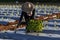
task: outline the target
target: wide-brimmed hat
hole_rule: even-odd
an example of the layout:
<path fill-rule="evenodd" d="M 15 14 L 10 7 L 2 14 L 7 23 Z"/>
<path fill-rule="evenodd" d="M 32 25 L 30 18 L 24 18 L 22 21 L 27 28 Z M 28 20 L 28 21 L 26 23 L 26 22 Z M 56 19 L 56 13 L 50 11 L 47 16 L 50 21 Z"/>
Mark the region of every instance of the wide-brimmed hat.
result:
<path fill-rule="evenodd" d="M 25 2 L 22 6 L 22 11 L 27 12 L 25 13 L 32 11 L 33 11 L 34 7 L 34 4 L 30 2 Z"/>

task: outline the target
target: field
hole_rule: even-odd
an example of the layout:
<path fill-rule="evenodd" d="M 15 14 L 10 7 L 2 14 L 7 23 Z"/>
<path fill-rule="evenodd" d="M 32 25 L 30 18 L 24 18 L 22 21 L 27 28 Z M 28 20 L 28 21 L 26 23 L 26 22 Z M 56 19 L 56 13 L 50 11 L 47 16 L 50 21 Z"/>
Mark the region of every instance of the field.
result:
<path fill-rule="evenodd" d="M 40 33 L 26 33 L 25 25 L 24 24 L 22 28 L 20 25 L 20 27 L 16 29 L 16 24 L 18 23 L 20 15 L 21 15 L 21 6 L 19 5 L 0 5 L 0 40 L 46 40 L 44 39 L 49 40 L 60 40 L 60 19 L 55 19 L 57 18 L 46 21 L 43 22 L 44 28 L 43 27 L 44 30 Z M 38 15 L 41 16 L 39 15 L 43 16 L 46 16 L 48 13 L 50 15 L 54 13 L 60 13 L 60 6 L 52 5 L 36 5 L 35 8 L 36 6 L 35 10 L 35 14 L 37 14 L 34 16 Z M 7 6 L 7 7 L 6 8 L 6 6 Z M 58 18 L 59 18 L 59 17 L 58 16 Z M 24 19 L 23 20 L 24 22 Z M 18 20 L 18 21 L 17 22 L 17 20 Z M 14 26 L 14 24 L 15 24 L 15 25 Z"/>

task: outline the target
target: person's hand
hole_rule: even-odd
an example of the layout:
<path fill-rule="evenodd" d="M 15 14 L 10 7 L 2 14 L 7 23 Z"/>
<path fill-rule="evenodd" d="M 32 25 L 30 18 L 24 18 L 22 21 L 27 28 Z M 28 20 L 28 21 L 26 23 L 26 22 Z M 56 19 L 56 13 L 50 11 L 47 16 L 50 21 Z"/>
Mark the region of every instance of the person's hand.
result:
<path fill-rule="evenodd" d="M 23 24 L 18 27 L 20 28 L 25 27 L 27 26 Z"/>

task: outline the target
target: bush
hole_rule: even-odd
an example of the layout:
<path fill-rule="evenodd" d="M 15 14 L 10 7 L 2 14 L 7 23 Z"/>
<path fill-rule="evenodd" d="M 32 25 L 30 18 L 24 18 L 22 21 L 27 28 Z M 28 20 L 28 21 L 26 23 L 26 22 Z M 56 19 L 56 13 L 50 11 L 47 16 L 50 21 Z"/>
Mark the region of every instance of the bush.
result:
<path fill-rule="evenodd" d="M 34 32 L 41 32 L 43 29 L 43 23 L 42 22 L 44 21 L 40 20 L 30 20 L 28 23 L 27 27 L 26 28 L 27 31 Z"/>

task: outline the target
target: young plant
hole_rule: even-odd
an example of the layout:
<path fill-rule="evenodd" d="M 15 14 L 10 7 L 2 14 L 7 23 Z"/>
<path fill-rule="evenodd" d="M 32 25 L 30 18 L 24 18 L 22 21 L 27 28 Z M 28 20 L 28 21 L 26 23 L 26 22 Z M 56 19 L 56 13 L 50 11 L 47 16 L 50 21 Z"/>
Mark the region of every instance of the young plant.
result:
<path fill-rule="evenodd" d="M 30 20 L 28 23 L 27 27 L 26 28 L 27 31 L 32 32 L 41 32 L 43 29 L 43 21 L 41 20 Z"/>

